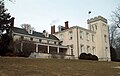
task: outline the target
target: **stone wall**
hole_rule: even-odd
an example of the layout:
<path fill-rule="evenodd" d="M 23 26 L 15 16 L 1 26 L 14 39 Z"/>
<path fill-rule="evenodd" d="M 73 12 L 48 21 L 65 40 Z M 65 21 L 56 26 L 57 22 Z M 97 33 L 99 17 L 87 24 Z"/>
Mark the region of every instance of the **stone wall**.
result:
<path fill-rule="evenodd" d="M 53 54 L 41 53 L 31 53 L 30 58 L 50 58 L 63 59 L 74 59 L 74 56 L 72 55 L 67 55 L 57 54 Z"/>

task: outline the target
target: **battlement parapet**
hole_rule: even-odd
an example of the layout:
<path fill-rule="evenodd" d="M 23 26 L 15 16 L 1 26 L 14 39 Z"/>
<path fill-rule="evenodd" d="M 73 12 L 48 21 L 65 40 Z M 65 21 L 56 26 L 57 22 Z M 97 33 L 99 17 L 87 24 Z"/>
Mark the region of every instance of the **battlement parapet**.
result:
<path fill-rule="evenodd" d="M 103 18 L 105 17 L 99 16 L 97 17 L 95 17 L 87 20 L 87 22 L 88 24 L 94 22 L 101 20 L 102 21 L 106 23 L 107 23 L 107 19 Z"/>

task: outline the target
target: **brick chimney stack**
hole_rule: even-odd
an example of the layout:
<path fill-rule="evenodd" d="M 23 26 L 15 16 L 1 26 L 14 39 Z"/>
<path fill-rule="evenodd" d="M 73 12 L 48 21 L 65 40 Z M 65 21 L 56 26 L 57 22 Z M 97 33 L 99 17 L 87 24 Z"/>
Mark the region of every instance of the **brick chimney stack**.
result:
<path fill-rule="evenodd" d="M 68 29 L 69 28 L 68 21 L 66 21 L 65 24 L 65 29 Z"/>
<path fill-rule="evenodd" d="M 55 32 L 55 25 L 51 26 L 51 34 L 54 34 Z"/>

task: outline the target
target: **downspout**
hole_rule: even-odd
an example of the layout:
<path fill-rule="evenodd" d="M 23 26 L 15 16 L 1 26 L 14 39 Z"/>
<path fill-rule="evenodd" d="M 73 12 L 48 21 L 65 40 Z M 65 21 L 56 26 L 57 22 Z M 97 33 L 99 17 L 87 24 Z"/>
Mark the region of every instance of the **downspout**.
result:
<path fill-rule="evenodd" d="M 77 29 L 77 48 L 78 58 L 79 56 L 79 45 L 78 34 L 78 26 Z"/>

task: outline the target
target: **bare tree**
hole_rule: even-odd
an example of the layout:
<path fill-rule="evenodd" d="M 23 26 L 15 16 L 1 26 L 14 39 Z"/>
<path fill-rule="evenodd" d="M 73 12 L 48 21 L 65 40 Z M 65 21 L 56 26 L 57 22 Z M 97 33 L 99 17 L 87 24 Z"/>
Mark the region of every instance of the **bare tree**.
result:
<path fill-rule="evenodd" d="M 120 27 L 120 5 L 118 8 L 117 7 L 115 11 L 113 11 L 112 19 L 115 26 L 116 25 L 119 29 Z"/>
<path fill-rule="evenodd" d="M 112 16 L 111 17 L 112 17 L 111 21 L 112 21 L 112 23 L 111 26 L 109 27 L 110 46 L 111 46 L 111 48 L 114 48 L 114 51 L 116 53 L 116 57 L 117 59 L 120 59 L 119 55 L 120 56 L 120 6 L 118 8 L 117 7 L 115 11 L 112 12 Z M 113 49 L 111 49 L 111 53 L 113 52 Z M 113 55 L 112 53 L 111 55 Z M 112 57 L 112 56 L 111 57 Z"/>
<path fill-rule="evenodd" d="M 112 23 L 110 27 L 109 27 L 110 41 L 110 45 L 115 48 L 117 48 L 120 42 L 118 42 L 118 41 L 120 37 L 120 5 L 117 9 L 116 7 L 116 10 L 111 13 L 113 13 L 111 17 L 112 19 L 111 18 Z"/>
<path fill-rule="evenodd" d="M 18 56 L 29 57 L 29 54 L 30 56 L 31 52 L 35 52 L 35 46 L 34 41 L 25 40 L 19 39 L 20 40 L 13 41 L 13 43 L 11 45 L 12 49 L 14 49 L 14 54 Z"/>

